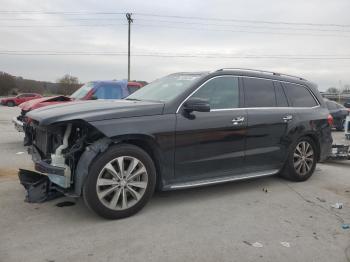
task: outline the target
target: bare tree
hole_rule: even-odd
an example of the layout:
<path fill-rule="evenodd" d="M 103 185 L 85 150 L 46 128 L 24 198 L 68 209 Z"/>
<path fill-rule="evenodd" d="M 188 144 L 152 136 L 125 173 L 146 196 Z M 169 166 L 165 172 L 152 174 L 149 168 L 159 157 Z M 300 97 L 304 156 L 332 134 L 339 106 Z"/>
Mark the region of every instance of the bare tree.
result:
<path fill-rule="evenodd" d="M 58 93 L 65 95 L 69 95 L 71 94 L 78 89 L 81 85 L 79 82 L 78 78 L 70 75 L 68 73 L 61 78 L 57 80 L 58 85 L 59 83 Z"/>
<path fill-rule="evenodd" d="M 338 89 L 334 87 L 331 87 L 327 89 L 326 92 L 329 93 L 334 94 L 338 94 L 339 92 L 339 90 Z"/>
<path fill-rule="evenodd" d="M 16 87 L 15 78 L 12 76 L 4 72 L 0 72 L 0 95 L 6 95 L 13 91 Z"/>

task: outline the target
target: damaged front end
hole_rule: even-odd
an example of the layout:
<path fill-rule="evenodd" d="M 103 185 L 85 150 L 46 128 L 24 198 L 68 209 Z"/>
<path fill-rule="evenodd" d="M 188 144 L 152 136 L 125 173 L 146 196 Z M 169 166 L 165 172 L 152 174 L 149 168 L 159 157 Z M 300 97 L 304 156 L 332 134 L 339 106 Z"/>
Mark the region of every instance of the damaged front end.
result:
<path fill-rule="evenodd" d="M 101 133 L 91 126 L 82 121 L 76 121 L 65 123 L 54 124 L 46 127 L 40 126 L 36 121 L 32 121 L 29 132 L 30 140 L 30 144 L 28 148 L 28 153 L 32 155 L 32 159 L 34 163 L 34 167 L 37 172 L 21 169 L 19 172 L 19 178 L 21 183 L 25 188 L 27 192 L 26 201 L 31 202 L 41 202 L 55 198 L 63 195 L 75 197 L 80 196 L 81 189 L 77 190 L 75 186 L 76 183 L 82 184 L 81 179 L 87 176 L 76 168 L 83 154 L 87 155 L 86 151 L 93 155 L 92 159 L 100 152 L 91 152 L 90 147 L 103 137 Z M 90 164 L 82 159 L 86 163 L 80 163 L 79 166 Z"/>

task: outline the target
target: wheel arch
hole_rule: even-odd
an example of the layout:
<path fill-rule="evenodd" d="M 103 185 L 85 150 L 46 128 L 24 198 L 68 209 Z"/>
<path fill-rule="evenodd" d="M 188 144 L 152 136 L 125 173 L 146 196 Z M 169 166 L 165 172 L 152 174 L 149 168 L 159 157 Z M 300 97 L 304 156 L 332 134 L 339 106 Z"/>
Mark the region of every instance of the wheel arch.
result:
<path fill-rule="evenodd" d="M 319 161 L 320 160 L 321 148 L 319 140 L 317 135 L 313 133 L 307 133 L 303 135 L 299 138 L 299 139 L 303 137 L 306 137 L 312 140 L 316 146 L 317 152 L 316 151 L 317 161 Z"/>
<path fill-rule="evenodd" d="M 123 135 L 112 138 L 113 144 L 117 144 L 121 143 L 126 144 L 131 144 L 141 148 L 142 149 L 150 156 L 153 161 L 154 164 L 156 169 L 156 175 L 157 179 L 156 184 L 156 188 L 159 189 L 162 175 L 162 155 L 160 151 L 160 147 L 156 141 L 152 136 L 144 134 L 130 134 L 126 135 Z"/>

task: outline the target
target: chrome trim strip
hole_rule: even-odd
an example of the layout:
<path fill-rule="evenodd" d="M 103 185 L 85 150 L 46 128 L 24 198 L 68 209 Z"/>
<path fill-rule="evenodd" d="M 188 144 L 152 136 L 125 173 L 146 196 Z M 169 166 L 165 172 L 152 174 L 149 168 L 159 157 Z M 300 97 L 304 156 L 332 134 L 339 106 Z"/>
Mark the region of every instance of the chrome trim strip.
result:
<path fill-rule="evenodd" d="M 223 77 L 236 77 L 260 79 L 264 80 L 277 81 L 277 82 L 293 84 L 297 85 L 302 86 L 308 90 L 311 94 L 317 103 L 319 105 L 312 107 L 264 107 L 266 108 L 260 107 L 242 108 L 216 109 L 210 110 L 213 111 L 224 111 L 242 109 L 272 109 L 280 108 L 278 109 L 284 108 L 303 109 L 307 109 L 320 107 L 320 103 L 311 90 L 305 85 L 292 82 L 280 80 L 271 79 L 267 78 L 256 77 L 239 75 L 219 75 L 221 76 L 216 76 L 209 79 L 202 84 L 197 88 L 189 95 L 187 96 L 179 106 L 176 111 L 176 115 L 178 113 L 182 105 L 198 90 L 204 85 L 211 80 L 216 78 Z"/>
<path fill-rule="evenodd" d="M 267 172 L 257 172 L 245 174 L 246 175 L 227 177 L 221 178 L 217 178 L 209 179 L 201 181 L 197 181 L 189 182 L 174 184 L 170 186 L 170 189 L 176 189 L 189 188 L 216 184 L 235 181 L 247 179 L 256 178 L 265 176 L 269 176 L 277 174 L 279 170 L 278 169 L 274 169 Z"/>
<path fill-rule="evenodd" d="M 318 108 L 321 106 L 319 105 L 312 107 L 259 107 L 241 108 L 234 108 L 218 109 L 214 109 L 210 110 L 210 112 L 223 111 L 227 111 L 242 110 L 246 110 L 250 109 L 257 110 L 261 109 L 264 110 L 268 110 L 285 109 L 295 109 L 299 110 L 312 109 Z"/>

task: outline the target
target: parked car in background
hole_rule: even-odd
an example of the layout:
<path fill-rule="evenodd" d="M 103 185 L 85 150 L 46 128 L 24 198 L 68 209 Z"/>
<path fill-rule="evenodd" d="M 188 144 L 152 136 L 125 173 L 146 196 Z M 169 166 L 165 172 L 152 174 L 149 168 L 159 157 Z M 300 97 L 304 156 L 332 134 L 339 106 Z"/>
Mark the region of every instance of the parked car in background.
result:
<path fill-rule="evenodd" d="M 50 97 L 44 97 L 36 99 L 23 103 L 19 106 L 21 109 L 21 114 L 17 117 L 13 118 L 13 122 L 17 130 L 21 132 L 23 131 L 23 124 L 26 120 L 26 115 L 29 111 L 46 106 L 64 103 L 69 102 L 76 100 L 83 100 L 106 99 L 121 99 L 126 97 L 134 92 L 140 88 L 143 87 L 143 83 L 135 82 L 129 82 L 122 80 L 112 80 L 110 81 L 93 81 L 87 83 L 81 87 L 70 96 L 62 96 L 62 95 Z"/>
<path fill-rule="evenodd" d="M 27 101 L 40 98 L 42 97 L 42 95 L 35 93 L 23 93 L 14 97 L 10 97 L 4 98 L 1 99 L 1 104 L 4 105 L 11 107 L 20 105 L 21 104 Z"/>
<path fill-rule="evenodd" d="M 346 101 L 344 104 L 344 108 L 345 107 L 349 109 L 350 109 L 350 101 Z"/>
<path fill-rule="evenodd" d="M 46 194 L 58 191 L 63 194 L 76 197 L 83 196 L 85 202 L 93 211 L 106 218 L 113 219 L 126 217 L 136 213 L 149 201 L 156 187 L 160 190 L 182 189 L 279 174 L 292 181 L 306 181 L 314 172 L 317 161 L 326 159 L 329 155 L 332 145 L 331 129 L 328 120 L 329 112 L 315 84 L 301 78 L 271 72 L 237 69 L 221 69 L 214 72 L 180 73 L 169 75 L 151 83 L 123 100 L 115 101 L 83 101 L 37 109 L 27 115 L 32 120 L 28 132 L 28 151 L 31 155 L 37 172 L 20 170 L 20 179 L 27 189 L 31 188 L 26 182 L 34 183 L 40 190 L 40 200 L 45 199 Z M 27 201 L 37 201 L 38 195 L 27 194 Z"/>
<path fill-rule="evenodd" d="M 344 125 L 346 117 L 349 115 L 349 111 L 347 108 L 340 104 L 334 101 L 328 99 L 324 99 L 326 103 L 326 105 L 329 111 L 333 118 L 333 127 L 336 128 L 337 131 L 341 131 L 344 130 Z"/>

